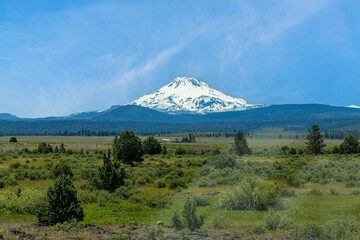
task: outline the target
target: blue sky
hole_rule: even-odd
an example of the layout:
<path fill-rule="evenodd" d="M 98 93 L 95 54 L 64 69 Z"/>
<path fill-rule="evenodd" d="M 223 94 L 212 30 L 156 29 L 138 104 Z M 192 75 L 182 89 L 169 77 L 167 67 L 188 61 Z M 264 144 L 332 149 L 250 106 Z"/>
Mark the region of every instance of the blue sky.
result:
<path fill-rule="evenodd" d="M 250 103 L 279 104 L 296 103 L 317 103 L 337 105 L 360 104 L 360 1 L 302 0 L 295 1 L 287 0 L 228 1 L 174 0 L 151 1 L 57 0 L 0 0 L 0 112 L 8 112 L 24 117 L 58 116 L 79 112 L 107 108 L 113 105 L 125 104 L 145 94 L 151 93 L 180 75 L 198 78 L 216 89 L 233 96 L 243 98 Z"/>

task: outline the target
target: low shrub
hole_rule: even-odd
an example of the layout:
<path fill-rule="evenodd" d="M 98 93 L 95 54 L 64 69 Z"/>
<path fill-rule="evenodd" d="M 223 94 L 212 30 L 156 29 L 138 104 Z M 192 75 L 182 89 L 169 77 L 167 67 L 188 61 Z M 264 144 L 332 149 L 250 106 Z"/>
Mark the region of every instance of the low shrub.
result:
<path fill-rule="evenodd" d="M 218 204 L 218 208 L 226 210 L 258 210 L 263 211 L 275 206 L 279 205 L 280 199 L 278 196 L 278 188 L 275 183 L 259 178 L 252 177 L 248 177 L 243 180 L 234 190 L 226 192 L 221 195 Z"/>
<path fill-rule="evenodd" d="M 17 186 L 18 184 L 18 183 L 15 179 L 14 177 L 8 176 L 4 177 L 0 176 L 0 189 L 3 188 L 11 186 Z"/>
<path fill-rule="evenodd" d="M 214 148 L 216 149 L 213 149 L 212 154 L 215 155 L 219 155 L 221 152 L 222 151 L 218 148 Z M 204 155 L 203 153 L 202 155 Z"/>
<path fill-rule="evenodd" d="M 165 180 L 168 181 L 172 179 L 177 179 L 185 176 L 185 171 L 179 167 L 174 167 L 176 168 L 168 168 L 167 170 L 167 174 L 165 176 Z"/>
<path fill-rule="evenodd" d="M 353 190 L 352 193 L 354 195 L 360 195 L 360 190 Z"/>
<path fill-rule="evenodd" d="M 3 209 L 12 213 L 20 213 L 33 214 L 41 207 L 45 205 L 46 201 L 46 192 L 42 190 L 35 188 L 36 189 L 28 188 L 24 189 L 26 190 L 20 191 L 16 191 L 9 189 L 4 190 L 0 195 L 0 209 Z"/>
<path fill-rule="evenodd" d="M 30 171 L 28 175 L 28 178 L 31 180 L 45 180 L 49 178 L 49 173 L 47 171 L 43 170 L 33 170 L 35 171 Z"/>
<path fill-rule="evenodd" d="M 265 222 L 264 227 L 269 230 L 277 230 L 279 229 L 286 230 L 290 229 L 293 225 L 293 223 L 289 218 L 284 215 L 283 215 L 278 211 L 276 211 L 272 209 L 270 209 L 266 215 L 264 220 Z"/>
<path fill-rule="evenodd" d="M 134 203 L 142 203 L 146 206 L 153 208 L 157 208 L 161 209 L 163 208 L 167 208 L 171 202 L 171 198 L 169 196 L 156 194 L 138 194 L 130 197 L 129 200 L 130 201 Z"/>
<path fill-rule="evenodd" d="M 17 169 L 14 175 L 15 179 L 16 180 L 18 181 L 25 180 L 26 176 L 27 176 L 26 172 L 21 170 L 22 169 Z"/>
<path fill-rule="evenodd" d="M 309 239 L 307 240 L 317 239 L 321 239 L 324 233 L 324 228 L 319 225 L 320 224 L 314 223 L 306 223 L 302 230 L 302 235 L 303 239 Z"/>
<path fill-rule="evenodd" d="M 211 204 L 211 202 L 209 198 L 199 196 L 195 196 L 194 198 L 193 196 L 193 201 L 194 201 L 197 207 L 201 207 L 210 206 Z"/>
<path fill-rule="evenodd" d="M 84 204 L 95 203 L 99 203 L 100 205 L 108 201 L 112 197 L 110 193 L 104 190 L 96 190 L 92 191 L 88 190 L 83 190 L 78 192 L 78 199 Z"/>
<path fill-rule="evenodd" d="M 153 227 L 149 228 L 145 229 L 145 230 L 142 235 L 143 238 L 148 239 L 160 239 L 163 235 L 164 234 L 164 230 L 160 227 Z"/>
<path fill-rule="evenodd" d="M 197 181 L 197 185 L 200 187 L 207 187 L 209 186 L 209 182 L 208 178 L 203 177 L 201 178 Z"/>
<path fill-rule="evenodd" d="M 155 187 L 158 188 L 165 188 L 166 187 L 166 183 L 165 182 L 160 180 L 161 181 L 157 181 L 155 184 Z"/>
<path fill-rule="evenodd" d="M 200 176 L 208 176 L 211 171 L 211 168 L 207 166 L 206 166 L 200 170 L 199 173 Z"/>
<path fill-rule="evenodd" d="M 340 194 L 339 191 L 334 188 L 331 188 L 329 193 L 327 194 L 329 195 L 336 196 Z"/>
<path fill-rule="evenodd" d="M 184 178 L 177 178 L 175 179 L 171 179 L 168 183 L 168 188 L 171 189 L 175 189 L 180 187 L 181 188 L 186 188 L 187 184 L 186 186 L 186 179 Z"/>
<path fill-rule="evenodd" d="M 82 224 L 78 221 L 75 219 L 73 220 L 62 223 L 58 223 L 56 224 L 52 227 L 53 231 L 63 231 L 65 232 L 78 231 L 87 227 L 86 225 Z"/>
<path fill-rule="evenodd" d="M 175 153 L 175 155 L 184 155 L 188 152 L 184 149 L 185 148 L 180 147 L 176 148 Z"/>
<path fill-rule="evenodd" d="M 360 225 L 357 221 L 356 219 L 347 218 L 347 219 L 336 220 L 329 222 L 325 225 L 325 230 L 323 236 L 324 239 L 332 240 L 345 239 L 359 239 L 360 237 Z"/>
<path fill-rule="evenodd" d="M 215 215 L 217 216 L 212 216 L 208 227 L 215 230 L 224 230 L 229 228 L 230 226 L 229 221 L 228 223 L 227 219 L 220 215 Z"/>
<path fill-rule="evenodd" d="M 220 154 L 215 160 L 214 163 L 214 167 L 217 168 L 223 169 L 224 168 L 234 168 L 236 163 L 236 159 L 230 155 L 223 153 L 224 154 Z"/>
<path fill-rule="evenodd" d="M 263 234 L 268 231 L 264 225 L 265 224 L 258 224 L 260 225 L 256 225 L 252 230 L 255 234 Z"/>
<path fill-rule="evenodd" d="M 322 194 L 319 189 L 313 188 L 312 190 L 307 193 L 307 195 L 314 195 L 315 196 L 322 195 Z"/>
<path fill-rule="evenodd" d="M 21 163 L 17 162 L 13 163 L 9 165 L 9 169 L 17 169 L 21 167 Z"/>
<path fill-rule="evenodd" d="M 132 235 L 129 233 L 122 233 L 118 234 L 114 236 L 113 235 L 111 239 L 114 240 L 130 240 L 132 239 Z"/>
<path fill-rule="evenodd" d="M 122 199 L 128 199 L 132 196 L 136 194 L 140 194 L 143 192 L 139 190 L 130 186 L 121 186 L 115 190 L 114 195 L 121 198 Z"/>
<path fill-rule="evenodd" d="M 292 190 L 288 189 L 284 189 L 280 191 L 279 194 L 280 197 L 295 197 L 296 195 L 295 190 L 291 189 Z"/>
<path fill-rule="evenodd" d="M 286 180 L 288 185 L 296 188 L 300 188 L 303 187 L 304 183 L 304 180 L 298 175 L 300 174 L 292 173 L 286 176 Z"/>

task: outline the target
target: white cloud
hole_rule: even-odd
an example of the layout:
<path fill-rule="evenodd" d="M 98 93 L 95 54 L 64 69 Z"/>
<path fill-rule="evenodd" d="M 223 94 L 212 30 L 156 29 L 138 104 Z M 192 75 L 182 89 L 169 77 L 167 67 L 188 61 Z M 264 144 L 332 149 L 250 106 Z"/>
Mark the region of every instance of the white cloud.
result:
<path fill-rule="evenodd" d="M 328 0 L 303 0 L 299 1 L 285 0 L 281 1 L 231 1 L 216 5 L 219 9 L 208 9 L 203 3 L 185 2 L 186 8 L 172 9 L 162 1 L 163 8 L 157 8 L 155 3 L 146 3 L 120 2 L 105 3 L 53 13 L 35 15 L 22 27 L 14 27 L 9 23 L 6 29 L 12 29 L 3 40 L 11 47 L 13 39 L 24 39 L 14 43 L 15 48 L 1 54 L 12 58 L 0 57 L 0 61 L 9 62 L 9 66 L 0 66 L 2 82 L 8 89 L 12 87 L 10 81 L 16 81 L 20 83 L 17 90 L 22 91 L 23 103 L 18 112 L 22 112 L 28 116 L 62 115 L 84 110 L 92 110 L 109 107 L 108 104 L 124 104 L 132 100 L 143 90 L 149 92 L 157 89 L 159 72 L 166 70 L 181 74 L 181 72 L 201 74 L 214 74 L 214 82 L 218 76 L 238 78 L 233 85 L 253 95 L 265 93 L 256 80 L 247 78 L 248 70 L 242 56 L 258 46 L 270 47 L 275 42 L 281 40 L 286 33 L 309 20 L 327 6 Z M 226 82 L 211 85 L 221 85 L 226 89 Z M 26 86 L 32 85 L 28 90 Z"/>
<path fill-rule="evenodd" d="M 295 27 L 300 24 L 301 24 L 310 18 L 324 8 L 328 4 L 328 0 L 321 0 L 315 1 L 311 0 L 293 1 L 286 0 L 282 2 L 277 7 L 279 8 L 271 9 L 269 15 L 269 17 L 265 20 L 269 20 L 262 26 L 260 25 L 258 29 L 258 41 L 261 42 L 268 43 L 278 38 L 284 33 L 290 29 Z"/>
<path fill-rule="evenodd" d="M 268 44 L 280 38 L 283 34 L 307 20 L 317 13 L 327 5 L 328 1 L 324 0 L 315 1 L 311 0 L 295 1 L 286 0 L 284 1 L 267 2 L 270 3 L 278 3 L 271 7 L 272 8 L 258 10 L 253 6 L 247 6 L 247 10 L 248 14 L 243 17 L 239 16 L 238 22 L 234 22 L 234 19 L 230 18 L 226 24 L 227 26 L 222 47 L 220 53 L 220 58 L 223 62 L 220 66 L 220 70 L 224 71 L 226 64 L 238 63 L 241 68 L 241 62 L 239 62 L 239 58 L 242 54 L 242 53 L 255 44 Z"/>
<path fill-rule="evenodd" d="M 165 63 L 174 55 L 180 51 L 186 44 L 187 43 L 181 43 L 177 45 L 168 49 L 164 50 L 156 56 L 147 60 L 146 63 L 140 66 L 136 66 L 123 73 L 119 74 L 121 75 L 115 78 L 108 86 L 108 88 L 111 88 L 115 86 L 125 86 L 125 88 L 127 84 L 131 83 L 139 77 L 144 75 L 149 74 L 154 71 L 160 66 Z"/>

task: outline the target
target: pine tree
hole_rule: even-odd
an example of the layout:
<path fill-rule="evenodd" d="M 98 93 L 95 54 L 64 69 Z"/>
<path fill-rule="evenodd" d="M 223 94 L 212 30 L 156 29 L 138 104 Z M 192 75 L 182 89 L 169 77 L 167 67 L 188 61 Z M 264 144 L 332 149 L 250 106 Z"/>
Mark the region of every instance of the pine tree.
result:
<path fill-rule="evenodd" d="M 309 129 L 309 132 L 306 138 L 307 139 L 307 143 L 306 144 L 308 153 L 317 155 L 321 153 L 322 147 L 323 149 L 326 145 L 325 143 L 324 145 L 324 140 L 323 136 L 320 131 L 320 129 L 318 125 L 313 125 L 311 129 Z"/>
<path fill-rule="evenodd" d="M 236 137 L 235 135 L 233 149 L 237 155 L 241 156 L 245 154 L 251 154 L 251 151 L 249 147 L 248 146 L 247 141 L 243 133 L 241 132 L 237 132 Z"/>
<path fill-rule="evenodd" d="M 59 150 L 60 153 L 65 153 L 66 151 L 64 145 L 64 143 L 61 143 Z"/>
<path fill-rule="evenodd" d="M 183 222 L 182 222 L 180 217 L 178 213 L 176 212 L 174 212 L 171 218 L 171 226 L 172 226 L 177 230 L 182 230 L 184 227 Z"/>
<path fill-rule="evenodd" d="M 182 213 L 182 215 L 184 219 L 184 226 L 186 226 L 189 230 L 194 231 L 192 230 L 198 229 L 202 226 L 204 222 L 204 218 L 202 215 L 198 216 L 196 214 L 196 205 L 195 201 L 190 201 L 192 200 L 188 197 L 187 201 L 185 202 L 184 209 Z"/>
<path fill-rule="evenodd" d="M 143 147 L 143 152 L 146 154 L 154 155 L 156 154 L 160 154 L 162 150 L 161 147 L 161 145 L 158 140 L 151 136 L 144 140 L 144 141 L 142 145 Z"/>
<path fill-rule="evenodd" d="M 142 155 L 143 157 L 143 152 L 142 145 L 141 141 L 139 137 L 135 135 L 133 131 L 125 131 L 121 133 L 120 137 L 116 137 L 114 138 L 113 147 L 113 152 L 114 160 L 116 160 L 120 161 L 125 164 L 129 164 L 129 165 L 133 166 L 137 163 L 141 163 L 143 160 Z"/>
<path fill-rule="evenodd" d="M 171 218 L 171 225 L 177 230 L 181 230 L 185 228 L 190 229 L 188 230 L 192 231 L 196 229 L 200 229 L 201 227 L 204 223 L 204 215 L 199 215 L 199 217 L 196 213 L 196 208 L 197 206 L 195 201 L 193 201 L 188 197 L 184 205 L 184 209 L 181 213 L 181 217 L 177 212 L 174 212 Z"/>
<path fill-rule="evenodd" d="M 189 140 L 191 143 L 195 143 L 196 141 L 195 137 L 195 133 L 189 133 Z"/>
<path fill-rule="evenodd" d="M 343 142 L 339 147 L 339 152 L 342 154 L 351 154 L 360 152 L 359 141 L 352 135 L 350 134 L 346 136 Z"/>
<path fill-rule="evenodd" d="M 104 154 L 103 157 L 103 161 L 104 163 L 102 167 L 99 167 L 99 177 L 101 181 L 101 188 L 110 192 L 114 192 L 119 187 L 124 185 L 125 183 L 126 174 L 125 169 L 121 163 L 121 162 L 112 160 L 111 158 L 111 154 L 109 150 L 108 154 Z"/>
<path fill-rule="evenodd" d="M 161 154 L 165 155 L 169 154 L 168 153 L 166 146 L 167 145 L 163 145 Z"/>
<path fill-rule="evenodd" d="M 52 173 L 52 177 L 55 179 L 61 175 L 63 174 L 68 175 L 72 178 L 73 177 L 73 173 L 71 169 L 71 167 L 69 163 L 65 161 L 63 161 L 61 162 L 55 166 Z"/>
<path fill-rule="evenodd" d="M 46 206 L 40 209 L 37 213 L 37 217 L 40 224 L 47 225 L 53 225 L 57 223 L 63 223 L 70 220 L 75 219 L 79 221 L 83 220 L 84 216 L 83 210 L 77 197 L 77 191 L 75 187 L 71 178 L 72 173 L 71 170 L 66 163 L 63 162 L 59 164 L 54 168 L 58 170 L 52 174 L 57 177 L 56 178 L 53 186 L 49 187 L 47 194 L 48 202 Z"/>
<path fill-rule="evenodd" d="M 45 154 L 47 154 L 54 151 L 53 150 L 53 149 L 50 144 L 45 143 L 47 142 L 44 142 L 40 143 L 37 149 L 37 152 Z"/>

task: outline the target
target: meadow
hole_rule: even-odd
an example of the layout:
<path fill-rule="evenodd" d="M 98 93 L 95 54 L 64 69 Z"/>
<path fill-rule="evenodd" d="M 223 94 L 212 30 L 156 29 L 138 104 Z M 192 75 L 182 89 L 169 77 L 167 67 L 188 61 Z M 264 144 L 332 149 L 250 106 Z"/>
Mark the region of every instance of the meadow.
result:
<path fill-rule="evenodd" d="M 89 180 L 92 172 L 97 170 L 103 163 L 102 154 L 112 147 L 113 137 L 92 137 L 32 136 L 17 136 L 17 143 L 9 143 L 9 136 L 0 137 L 0 234 L 10 238 L 14 236 L 7 229 L 20 226 L 28 232 L 34 233 L 40 230 L 31 224 L 38 222 L 35 215 L 37 208 L 46 202 L 46 190 L 53 184 L 52 171 L 55 165 L 62 160 L 69 162 L 74 173 L 75 185 L 86 216 L 81 224 L 90 226 L 94 224 L 117 231 L 118 235 L 109 235 L 108 239 L 122 239 L 130 236 L 123 236 L 122 223 L 127 226 L 131 222 L 151 227 L 160 221 L 166 226 L 171 226 L 173 212 L 181 212 L 187 199 L 193 199 L 197 204 L 197 212 L 204 215 L 205 221 L 200 230 L 212 235 L 223 234 L 230 232 L 240 234 L 241 239 L 253 238 L 258 239 L 269 236 L 279 239 L 291 238 L 296 239 L 339 239 L 337 233 L 343 231 L 348 232 L 360 224 L 360 154 L 345 155 L 333 154 L 331 149 L 343 140 L 325 140 L 326 146 L 322 154 L 316 156 L 305 154 L 305 133 L 277 132 L 263 132 L 250 134 L 247 138 L 252 155 L 236 156 L 228 152 L 234 139 L 230 137 L 196 137 L 196 142 L 190 143 L 177 142 L 186 134 L 176 134 L 155 136 L 167 150 L 167 154 L 145 155 L 143 163 L 127 169 L 128 173 L 126 185 L 118 189 L 113 193 L 89 188 Z M 250 177 L 260 178 L 275 184 L 279 203 L 265 210 L 230 210 L 220 207 L 224 192 L 232 192 L 243 181 Z M 43 141 L 55 148 L 64 143 L 66 153 L 32 153 Z M 49 239 L 59 239 L 78 234 L 67 230 L 65 225 L 60 233 L 54 227 L 44 228 L 40 231 L 50 231 Z M 357 230 L 352 230 L 348 239 L 358 239 Z M 80 234 L 83 239 L 92 239 L 85 231 Z M 189 234 L 185 230 L 175 233 L 184 235 Z M 157 233 L 155 238 L 161 238 L 163 233 Z M 334 225 L 344 227 L 341 229 L 334 229 Z M 177 154 L 177 149 L 186 150 Z M 294 149 L 296 153 L 290 153 L 290 149 Z"/>

